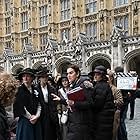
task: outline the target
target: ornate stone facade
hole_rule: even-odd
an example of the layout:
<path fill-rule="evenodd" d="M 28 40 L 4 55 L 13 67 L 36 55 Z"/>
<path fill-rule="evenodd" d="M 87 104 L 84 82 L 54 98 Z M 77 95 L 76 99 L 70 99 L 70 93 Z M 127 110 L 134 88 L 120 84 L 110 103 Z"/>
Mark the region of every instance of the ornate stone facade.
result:
<path fill-rule="evenodd" d="M 89 72 L 92 68 L 99 64 L 102 64 L 109 68 L 113 69 L 117 66 L 122 66 L 126 69 L 124 71 L 135 70 L 140 74 L 139 66 L 140 60 L 140 1 L 136 0 L 128 1 L 128 3 L 114 6 L 115 1 L 109 0 L 110 1 L 102 0 L 93 0 L 92 4 L 94 5 L 93 9 L 89 8 L 90 3 L 85 0 L 61 0 L 19 0 L 21 1 L 13 0 L 0 0 L 0 39 L 0 47 L 1 55 L 0 64 L 1 68 L 13 73 L 20 67 L 27 67 L 38 68 L 42 64 L 47 65 L 51 72 L 55 75 L 64 71 L 69 63 L 77 63 L 81 68 L 83 72 Z M 62 20 L 63 10 L 66 10 L 70 16 L 67 20 Z M 45 7 L 48 11 L 41 16 L 41 9 Z M 94 30 L 93 34 L 88 35 L 87 28 L 92 25 L 89 31 Z M 114 24 L 119 21 L 125 25 L 121 26 L 114 26 Z M 67 8 L 63 7 L 62 4 L 67 1 Z M 46 20 L 41 23 L 41 19 L 45 16 Z M 28 30 L 21 30 L 22 27 Z M 69 33 L 69 38 L 65 34 Z M 20 3 L 24 1 L 24 5 Z"/>
<path fill-rule="evenodd" d="M 33 51 L 33 46 L 30 44 L 26 45 L 20 55 L 17 55 L 13 54 L 13 50 L 11 50 L 7 48 L 5 48 L 4 52 L 0 61 L 1 69 L 4 69 L 10 72 L 15 73 L 18 68 L 22 67 L 31 67 L 35 69 L 36 69 L 41 65 L 46 65 L 50 71 L 51 72 L 55 75 L 59 73 L 63 73 L 66 69 L 69 64 L 72 63 L 79 65 L 83 73 L 87 73 L 92 70 L 92 68 L 99 64 L 101 64 L 113 70 L 116 66 L 123 66 L 126 72 L 127 71 L 132 70 L 136 70 L 140 74 L 138 62 L 139 64 L 140 62 L 140 36 L 127 37 L 123 36 L 121 30 L 115 27 L 112 35 L 110 41 L 105 41 L 99 42 L 91 41 L 85 34 L 81 33 L 78 35 L 75 42 L 66 42 L 62 44 L 57 44 L 56 40 L 50 39 L 48 39 L 48 44 L 46 45 L 46 49 L 43 51 Z"/>

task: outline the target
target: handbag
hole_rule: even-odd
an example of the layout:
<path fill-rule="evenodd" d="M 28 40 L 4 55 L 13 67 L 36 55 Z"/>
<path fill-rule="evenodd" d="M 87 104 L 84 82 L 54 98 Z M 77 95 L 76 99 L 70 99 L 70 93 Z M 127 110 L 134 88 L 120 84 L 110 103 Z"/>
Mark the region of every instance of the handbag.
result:
<path fill-rule="evenodd" d="M 68 109 L 65 111 L 63 111 L 62 115 L 60 120 L 62 124 L 66 124 L 66 123 L 68 119 Z"/>

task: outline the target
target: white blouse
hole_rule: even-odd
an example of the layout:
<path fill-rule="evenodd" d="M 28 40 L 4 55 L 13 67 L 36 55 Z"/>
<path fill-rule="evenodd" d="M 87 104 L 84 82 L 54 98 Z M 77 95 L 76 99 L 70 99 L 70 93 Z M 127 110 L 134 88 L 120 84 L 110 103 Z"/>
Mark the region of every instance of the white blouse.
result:
<path fill-rule="evenodd" d="M 44 98 L 45 102 L 48 103 L 48 93 L 47 84 L 45 87 L 41 86 L 41 88 Z"/>

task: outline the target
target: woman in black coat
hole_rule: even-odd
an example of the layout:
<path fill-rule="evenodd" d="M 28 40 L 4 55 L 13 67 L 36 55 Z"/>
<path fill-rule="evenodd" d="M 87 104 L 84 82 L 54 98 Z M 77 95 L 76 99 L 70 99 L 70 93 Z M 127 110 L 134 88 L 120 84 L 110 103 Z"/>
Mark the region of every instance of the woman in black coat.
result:
<path fill-rule="evenodd" d="M 72 100 L 70 99 L 68 94 L 68 100 L 66 101 L 69 109 L 68 114 L 68 120 L 67 124 L 68 128 L 66 139 L 69 140 L 91 140 L 90 133 L 90 129 L 92 114 L 91 107 L 92 97 L 91 99 L 93 85 L 88 81 L 85 79 L 80 78 L 80 71 L 79 67 L 75 65 L 72 65 L 68 67 L 67 72 L 67 77 L 71 85 L 70 86 L 70 91 L 68 92 L 73 92 L 71 91 L 80 89 L 79 92 L 82 92 L 81 97 L 80 99 L 76 98 Z M 55 96 L 54 100 L 60 100 L 63 104 L 63 100 Z"/>
<path fill-rule="evenodd" d="M 92 94 L 93 86 L 90 82 L 85 79 L 80 78 L 80 71 L 79 67 L 75 65 L 72 65 L 68 67 L 67 72 L 67 76 L 70 83 L 71 90 L 79 87 L 82 88 L 84 96 L 84 99 L 82 100 L 74 100 L 76 101 L 70 100 L 69 94 L 68 97 L 68 106 L 70 106 L 69 114 L 68 119 L 68 125 L 67 140 L 89 140 L 91 139 L 90 130 L 91 121 L 92 115 L 91 108 L 90 108 L 92 100 L 91 96 Z"/>
<path fill-rule="evenodd" d="M 34 74 L 33 70 L 29 68 L 25 68 L 20 74 L 19 72 L 19 77 L 21 78 L 23 83 L 18 89 L 13 107 L 14 115 L 15 118 L 18 118 L 18 121 L 16 135 L 16 140 L 42 140 L 40 120 L 41 107 L 40 102 L 39 93 L 35 87 L 32 83 L 35 77 Z"/>
<path fill-rule="evenodd" d="M 40 119 L 41 123 L 42 133 L 43 140 L 59 140 L 60 138 L 60 136 L 59 131 L 60 133 L 59 124 L 57 108 L 57 103 L 54 101 L 53 100 L 52 93 L 56 94 L 56 92 L 55 88 L 48 84 L 48 72 L 46 68 L 43 68 L 42 70 L 37 73 L 37 75 L 39 82 L 37 86 L 37 90 L 38 90 L 40 94 L 41 102 L 42 109 Z"/>
<path fill-rule="evenodd" d="M 97 66 L 93 72 L 94 79 L 96 80 L 96 85 L 94 86 L 92 98 L 93 98 L 93 104 L 92 102 L 93 112 L 93 120 L 94 126 L 92 130 L 93 130 L 92 137 L 93 140 L 112 140 L 113 123 L 114 117 L 114 101 L 112 92 L 110 87 L 108 83 L 107 84 L 107 80 L 106 73 L 107 75 L 106 68 L 103 66 Z"/>
<path fill-rule="evenodd" d="M 10 106 L 13 102 L 14 97 L 16 92 L 17 86 L 16 80 L 13 77 L 13 76 L 6 73 L 1 73 L 0 76 L 0 140 L 10 140 L 10 131 L 8 121 L 7 114 L 5 108 L 5 107 Z"/>

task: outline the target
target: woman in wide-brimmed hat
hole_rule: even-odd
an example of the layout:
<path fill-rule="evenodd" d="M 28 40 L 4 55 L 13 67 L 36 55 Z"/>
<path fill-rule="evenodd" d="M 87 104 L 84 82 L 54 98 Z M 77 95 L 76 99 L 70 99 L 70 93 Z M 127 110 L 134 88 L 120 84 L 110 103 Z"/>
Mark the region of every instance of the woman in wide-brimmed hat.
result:
<path fill-rule="evenodd" d="M 51 94 L 52 93 L 56 94 L 56 92 L 55 88 L 48 84 L 48 80 L 49 74 L 47 68 L 42 68 L 36 75 L 39 81 L 37 88 L 41 97 L 41 104 L 42 108 L 41 115 L 40 119 L 41 121 L 42 134 L 43 140 L 59 140 L 59 124 L 57 111 L 57 107 L 55 101 L 53 101 Z"/>
<path fill-rule="evenodd" d="M 35 140 L 37 139 L 42 140 L 41 129 L 39 118 L 41 113 L 40 97 L 39 93 L 32 83 L 35 78 L 35 75 L 33 69 L 29 68 L 27 68 L 20 72 L 18 76 L 22 79 L 22 85 L 20 86 L 19 87 L 17 92 L 15 101 L 13 106 L 14 116 L 16 119 L 18 116 L 19 120 L 18 123 L 16 136 L 16 140 L 25 140 L 29 139 L 31 140 Z"/>
<path fill-rule="evenodd" d="M 24 69 L 20 72 L 19 71 L 18 78 L 21 79 L 22 79 L 24 74 L 27 74 L 31 76 L 33 81 L 35 78 L 35 74 L 33 69 L 29 68 L 26 68 Z"/>

